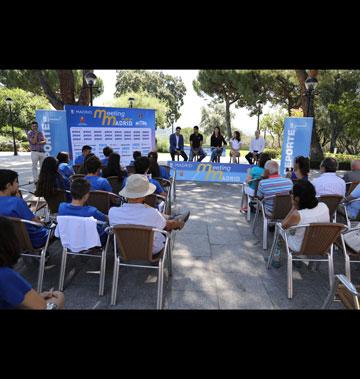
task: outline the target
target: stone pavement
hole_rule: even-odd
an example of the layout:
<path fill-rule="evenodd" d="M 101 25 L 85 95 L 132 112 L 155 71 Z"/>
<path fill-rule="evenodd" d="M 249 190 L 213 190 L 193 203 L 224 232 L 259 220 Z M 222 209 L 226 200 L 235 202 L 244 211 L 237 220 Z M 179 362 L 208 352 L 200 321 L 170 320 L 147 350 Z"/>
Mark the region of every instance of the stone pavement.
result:
<path fill-rule="evenodd" d="M 164 302 L 164 309 L 319 309 L 328 294 L 328 272 L 326 263 L 321 263 L 319 271 L 310 271 L 305 264 L 301 269 L 294 268 L 294 296 L 292 300 L 287 300 L 286 267 L 284 257 L 281 269 L 266 269 L 264 259 L 266 253 L 262 248 L 260 226 L 254 235 L 245 217 L 239 213 L 241 194 L 241 185 L 232 184 L 177 182 L 177 199 L 175 211 L 189 209 L 192 215 L 184 228 L 176 234 L 173 256 L 173 276 L 167 281 L 165 277 Z M 98 270 L 99 264 L 98 259 L 90 259 L 86 262 L 80 257 L 76 257 L 68 266 L 65 287 L 66 308 L 75 309 L 156 309 L 156 270 L 120 268 L 117 306 L 109 306 L 111 289 L 113 262 L 113 252 L 109 251 L 107 265 L 104 297 L 98 297 L 98 276 L 85 271 Z M 20 182 L 25 183 L 31 176 L 31 164 L 28 157 L 12 157 L 0 155 L 0 168 L 7 166 L 22 173 Z M 44 289 L 58 286 L 60 255 L 61 248 L 58 241 L 51 247 L 52 261 L 57 266 L 45 272 Z M 31 270 L 20 261 L 17 268 L 35 287 L 36 284 L 36 270 Z M 340 252 L 335 252 L 335 273 L 344 273 L 344 258 Z M 360 275 L 359 268 L 352 269 L 354 283 L 359 283 Z M 333 303 L 332 309 L 343 308 L 340 303 Z M 269 233 L 269 247 L 273 234 Z"/>

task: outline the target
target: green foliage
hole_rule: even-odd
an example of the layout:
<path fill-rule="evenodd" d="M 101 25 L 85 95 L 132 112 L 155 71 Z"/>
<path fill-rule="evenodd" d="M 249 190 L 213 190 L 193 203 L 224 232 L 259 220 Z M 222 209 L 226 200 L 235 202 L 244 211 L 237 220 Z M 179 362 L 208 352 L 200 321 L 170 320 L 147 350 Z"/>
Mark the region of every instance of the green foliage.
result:
<path fill-rule="evenodd" d="M 155 97 L 151 95 L 146 92 L 128 92 L 112 100 L 108 106 L 124 108 L 128 108 L 129 104 L 128 102 L 128 98 L 131 97 L 135 98 L 134 106 L 135 108 L 152 109 L 156 109 L 156 122 L 157 128 L 164 128 L 169 127 L 167 116 L 169 108 L 166 102 Z"/>
<path fill-rule="evenodd" d="M 14 127 L 14 130 L 15 140 L 23 142 L 27 141 L 27 136 L 26 132 L 22 129 L 18 127 Z M 13 139 L 12 138 L 12 127 L 9 125 L 4 125 L 0 130 L 0 134 L 5 137 Z"/>
<path fill-rule="evenodd" d="M 157 139 L 157 151 L 163 153 L 168 153 L 169 151 L 169 142 L 168 138 L 162 137 Z"/>
<path fill-rule="evenodd" d="M 281 148 L 281 143 L 286 115 L 284 112 L 280 111 L 272 114 L 266 114 L 260 119 L 260 123 L 259 127 L 263 132 L 269 133 L 272 139 L 272 147 Z M 276 142 L 275 140 L 276 137 Z"/>
<path fill-rule="evenodd" d="M 183 104 L 183 99 L 186 93 L 186 88 L 181 78 L 159 72 L 147 70 L 119 70 L 117 73 L 116 89 L 115 96 L 119 97 L 127 93 L 134 93 L 136 99 L 138 93 L 146 93 L 166 103 L 168 108 L 166 116 L 169 121 L 170 119 L 170 114 L 174 112 L 176 121 L 181 117 L 180 109 Z"/>
<path fill-rule="evenodd" d="M 29 125 L 35 118 L 35 109 L 51 109 L 50 105 L 46 98 L 30 93 L 18 88 L 14 89 L 0 88 L 0 134 L 7 135 L 9 134 L 9 127 L 5 127 L 9 122 L 9 108 L 5 101 L 7 97 L 13 98 L 13 103 L 11 107 L 12 111 L 12 125 L 23 130 L 29 129 Z M 21 139 L 23 135 L 20 131 L 16 133 L 20 133 L 17 139 Z"/>
<path fill-rule="evenodd" d="M 183 128 L 181 129 L 181 133 L 183 136 L 184 140 L 184 144 L 186 145 L 190 145 L 190 135 L 193 134 L 193 128 L 187 127 L 188 128 Z"/>
<path fill-rule="evenodd" d="M 281 159 L 281 149 L 275 149 L 266 148 L 264 149 L 264 153 L 265 153 L 269 154 L 271 159 Z"/>
<path fill-rule="evenodd" d="M 208 136 L 212 134 L 215 127 L 219 127 L 222 134 L 226 136 L 226 110 L 224 104 L 211 103 L 209 107 L 202 107 L 201 112 L 201 120 L 199 126 L 203 131 L 204 136 Z M 230 112 L 231 120 L 235 117 L 234 113 Z"/>

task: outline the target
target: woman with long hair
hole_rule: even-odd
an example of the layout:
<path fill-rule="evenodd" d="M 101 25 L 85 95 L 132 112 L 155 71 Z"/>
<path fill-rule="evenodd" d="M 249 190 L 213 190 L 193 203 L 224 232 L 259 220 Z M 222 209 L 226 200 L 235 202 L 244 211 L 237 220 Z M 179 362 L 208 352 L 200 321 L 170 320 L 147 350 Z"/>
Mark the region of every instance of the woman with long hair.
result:
<path fill-rule="evenodd" d="M 218 157 L 220 157 L 223 151 L 223 145 L 227 145 L 227 143 L 222 135 L 219 127 L 215 127 L 213 133 L 211 137 L 211 162 L 217 162 Z"/>
<path fill-rule="evenodd" d="M 117 176 L 121 182 L 123 179 L 127 174 L 125 170 L 121 167 L 120 162 L 120 158 L 121 158 L 119 154 L 114 152 L 109 154 L 107 166 L 103 168 L 102 173 L 102 177 L 107 178 L 111 176 Z"/>
<path fill-rule="evenodd" d="M 233 136 L 233 137 L 230 141 L 231 147 L 230 152 L 230 156 L 232 159 L 233 163 L 235 163 L 237 162 L 236 158 L 239 158 L 240 161 L 240 153 L 241 143 L 242 145 L 240 133 L 239 131 L 234 131 Z"/>
<path fill-rule="evenodd" d="M 69 180 L 65 180 L 63 176 L 59 173 L 58 168 L 58 161 L 56 158 L 49 156 L 43 162 L 40 173 L 36 188 L 35 195 L 39 197 L 49 198 L 54 195 L 57 189 L 67 190 L 70 189 L 70 185 Z"/>

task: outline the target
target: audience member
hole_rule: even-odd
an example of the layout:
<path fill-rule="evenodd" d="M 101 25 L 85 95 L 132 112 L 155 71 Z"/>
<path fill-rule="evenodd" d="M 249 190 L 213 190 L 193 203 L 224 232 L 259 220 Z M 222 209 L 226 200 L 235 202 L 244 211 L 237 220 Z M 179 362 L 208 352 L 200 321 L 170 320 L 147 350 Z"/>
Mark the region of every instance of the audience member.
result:
<path fill-rule="evenodd" d="M 120 162 L 120 155 L 117 153 L 111 153 L 109 156 L 107 166 L 103 168 L 102 173 L 102 177 L 107 178 L 111 176 L 117 176 L 119 179 L 121 183 L 123 179 L 123 178 L 127 176 L 127 172 L 121 167 Z"/>
<path fill-rule="evenodd" d="M 100 159 L 98 157 L 94 156 L 87 160 L 85 164 L 88 173 L 85 177 L 84 180 L 85 179 L 90 183 L 91 189 L 92 190 L 101 190 L 111 192 L 112 188 L 110 184 L 107 179 L 99 176 L 100 175 L 101 163 Z"/>
<path fill-rule="evenodd" d="M 310 162 L 309 158 L 303 156 L 299 156 L 295 158 L 294 163 L 294 170 L 290 172 L 287 173 L 286 177 L 288 177 L 293 180 L 301 179 L 308 180 L 308 176 L 310 171 Z"/>
<path fill-rule="evenodd" d="M 41 223 L 40 219 L 32 213 L 24 200 L 18 196 L 19 185 L 17 172 L 5 169 L 0 169 L 0 216 L 13 217 L 36 222 Z M 25 224 L 27 230 L 31 241 L 34 248 L 40 248 L 45 245 L 49 231 L 46 227 L 38 227 L 33 225 Z"/>
<path fill-rule="evenodd" d="M 133 159 L 129 164 L 129 166 L 134 166 L 135 161 L 142 156 L 142 155 L 141 151 L 134 151 L 133 154 Z"/>
<path fill-rule="evenodd" d="M 65 180 L 69 180 L 70 176 L 74 175 L 75 173 L 73 169 L 69 164 L 69 154 L 66 152 L 59 152 L 57 155 L 58 165 L 59 163 L 58 169 L 61 175 L 62 175 Z"/>
<path fill-rule="evenodd" d="M 356 159 L 351 161 L 351 170 L 350 172 L 346 172 L 343 178 L 344 181 L 347 182 L 360 182 L 360 159 Z"/>
<path fill-rule="evenodd" d="M 265 147 L 265 142 L 264 138 L 260 136 L 260 131 L 256 129 L 255 134 L 255 140 L 254 137 L 251 141 L 250 146 L 250 150 L 248 154 L 245 157 L 249 163 L 250 164 L 254 164 L 254 159 L 258 160 L 260 153 L 262 153 Z"/>
<path fill-rule="evenodd" d="M 103 149 L 103 155 L 106 157 L 101 160 L 102 167 L 103 166 L 107 166 L 110 154 L 114 153 L 113 152 L 113 149 L 111 147 L 107 146 L 104 148 Z"/>
<path fill-rule="evenodd" d="M 359 214 L 360 210 L 360 200 L 346 205 L 346 209 L 349 217 L 351 219 L 356 220 Z M 360 198 L 360 185 L 359 183 L 347 198 L 346 196 L 346 202 L 348 202 Z"/>
<path fill-rule="evenodd" d="M 34 183 L 36 183 L 38 179 L 38 162 L 41 170 L 42 164 L 46 156 L 44 146 L 47 142 L 47 141 L 43 133 L 38 130 L 38 124 L 36 120 L 31 123 L 31 130 L 27 134 L 31 152 L 32 170 Z"/>
<path fill-rule="evenodd" d="M 238 131 L 234 131 L 233 136 L 233 137 L 230 141 L 231 147 L 230 152 L 230 156 L 232 159 L 233 163 L 237 163 L 236 158 L 239 158 L 240 161 L 240 150 L 242 142 L 241 141 L 240 132 Z"/>
<path fill-rule="evenodd" d="M 91 146 L 87 145 L 84 145 L 82 148 L 82 155 L 78 156 L 75 160 L 75 164 L 79 164 L 82 165 L 84 163 L 86 156 L 90 154 L 92 150 Z"/>
<path fill-rule="evenodd" d="M 84 162 L 81 164 L 79 169 L 78 170 L 77 174 L 87 175 L 88 173 L 87 169 L 86 162 L 94 157 L 95 157 L 99 159 L 94 153 L 90 153 L 84 158 Z"/>
<path fill-rule="evenodd" d="M 337 166 L 337 162 L 334 158 L 326 157 L 322 162 L 320 166 L 320 171 L 322 174 L 317 178 L 312 181 L 313 184 L 316 190 L 317 196 L 328 195 L 339 195 L 345 197 L 346 187 L 345 181 L 336 175 Z"/>
<path fill-rule="evenodd" d="M 18 261 L 21 252 L 19 246 L 19 242 L 13 224 L 6 218 L 0 216 L 0 305 L 0 309 L 60 309 L 64 307 L 64 296 L 62 292 L 56 291 L 50 291 L 39 293 L 33 289 L 31 285 L 20 274 L 13 269 Z"/>
<path fill-rule="evenodd" d="M 151 152 L 147 155 L 150 161 L 150 166 L 149 173 L 153 176 L 151 177 L 156 177 L 163 178 L 169 180 L 170 176 L 165 168 L 165 167 L 159 165 L 158 162 L 158 153 L 156 152 Z"/>

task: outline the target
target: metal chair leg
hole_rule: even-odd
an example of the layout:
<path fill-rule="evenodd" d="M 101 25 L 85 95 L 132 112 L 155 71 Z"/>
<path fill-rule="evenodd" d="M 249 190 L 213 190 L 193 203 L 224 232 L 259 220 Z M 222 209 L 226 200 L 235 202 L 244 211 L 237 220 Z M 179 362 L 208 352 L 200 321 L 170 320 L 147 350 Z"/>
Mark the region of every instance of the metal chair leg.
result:
<path fill-rule="evenodd" d="M 288 254 L 287 267 L 288 289 L 288 299 L 292 299 L 293 295 L 293 284 L 292 259 L 292 255 L 290 254 Z"/>
<path fill-rule="evenodd" d="M 160 309 L 160 305 L 161 289 L 162 282 L 161 273 L 161 269 L 162 259 L 160 259 L 158 265 L 158 280 L 157 297 L 157 309 Z"/>
<path fill-rule="evenodd" d="M 266 250 L 267 250 L 267 239 L 268 225 L 268 221 L 265 215 L 263 215 L 263 249 Z"/>
<path fill-rule="evenodd" d="M 40 292 L 42 291 L 43 284 L 43 280 L 45 267 L 45 257 L 46 251 L 44 248 L 41 253 L 40 261 L 39 266 L 38 280 L 37 287 L 37 291 Z"/>
<path fill-rule="evenodd" d="M 64 248 L 62 254 L 61 266 L 60 270 L 59 287 L 59 291 L 63 291 L 65 275 L 66 267 L 67 256 L 67 252 L 66 248 Z"/>
<path fill-rule="evenodd" d="M 104 294 L 104 284 L 105 280 L 106 262 L 106 257 L 107 249 L 103 249 L 102 253 L 101 262 L 100 275 L 99 292 L 99 296 L 103 296 Z"/>
<path fill-rule="evenodd" d="M 336 276 L 335 279 L 333 282 L 331 288 L 330 286 L 330 291 L 324 303 L 321 308 L 322 309 L 327 309 L 334 299 L 337 288 L 339 284 L 339 280 Z"/>
<path fill-rule="evenodd" d="M 331 246 L 331 251 L 329 255 L 328 256 L 329 274 L 329 287 L 331 288 L 333 284 L 334 278 L 334 271 L 333 254 L 332 248 Z"/>
<path fill-rule="evenodd" d="M 275 249 L 279 236 L 278 228 L 276 226 L 275 233 L 273 242 L 268 259 L 267 265 L 267 269 L 270 269 L 271 261 L 272 263 L 273 256 Z"/>
<path fill-rule="evenodd" d="M 253 222 L 252 229 L 253 233 L 255 233 L 256 220 L 257 220 L 259 213 L 259 208 L 260 206 L 257 202 L 257 207 L 255 215 Z"/>
<path fill-rule="evenodd" d="M 118 284 L 119 267 L 119 263 L 117 258 L 115 258 L 114 264 L 113 279 L 111 297 L 111 305 L 116 305 L 117 292 Z"/>
<path fill-rule="evenodd" d="M 345 258 L 345 269 L 346 277 L 347 277 L 350 282 L 351 280 L 351 271 L 350 262 L 350 258 L 346 251 L 344 252 Z"/>
<path fill-rule="evenodd" d="M 168 264 L 169 276 L 172 276 L 172 247 L 169 242 L 168 251 Z"/>

